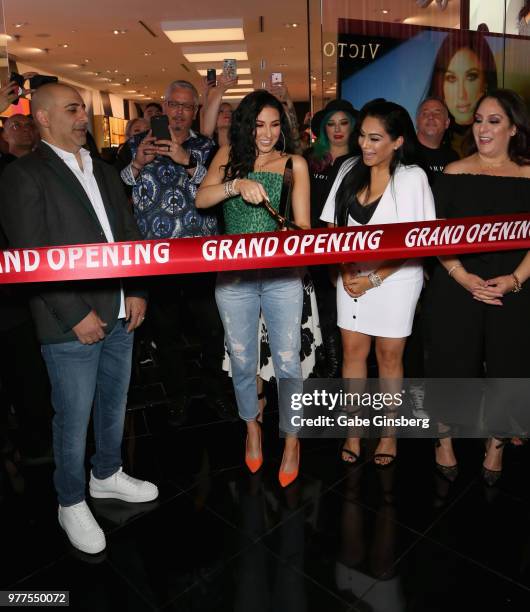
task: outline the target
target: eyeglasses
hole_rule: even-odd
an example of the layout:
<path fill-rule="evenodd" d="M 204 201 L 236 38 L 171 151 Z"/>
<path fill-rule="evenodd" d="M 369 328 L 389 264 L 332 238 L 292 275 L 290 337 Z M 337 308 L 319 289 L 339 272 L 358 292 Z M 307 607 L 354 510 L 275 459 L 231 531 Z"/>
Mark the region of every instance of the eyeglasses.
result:
<path fill-rule="evenodd" d="M 173 109 L 177 109 L 179 108 L 184 111 L 188 112 L 192 112 L 196 107 L 196 105 L 187 103 L 182 103 L 177 101 L 169 100 L 167 101 L 166 102 L 167 106 Z"/>

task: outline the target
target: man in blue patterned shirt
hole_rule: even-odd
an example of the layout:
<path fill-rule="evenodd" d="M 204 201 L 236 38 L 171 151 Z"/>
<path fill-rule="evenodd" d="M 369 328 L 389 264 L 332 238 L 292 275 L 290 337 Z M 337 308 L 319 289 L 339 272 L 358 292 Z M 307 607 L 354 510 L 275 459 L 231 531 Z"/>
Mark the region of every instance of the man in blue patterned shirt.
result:
<path fill-rule="evenodd" d="M 134 188 L 132 192 L 134 211 L 140 232 L 145 239 L 182 238 L 207 236 L 218 233 L 217 217 L 210 209 L 206 214 L 195 207 L 196 192 L 207 171 L 205 166 L 215 145 L 212 140 L 192 131 L 191 127 L 198 111 L 199 101 L 197 90 L 188 81 L 174 81 L 168 87 L 163 106 L 164 113 L 168 118 L 171 140 L 155 140 L 150 131 L 136 136 L 129 141 L 133 160 L 120 174 L 124 182 Z M 150 284 L 149 320 L 158 351 L 163 384 L 170 399 L 170 420 L 177 424 L 184 420 L 190 394 L 186 364 L 181 352 L 182 336 L 193 322 L 202 344 L 202 383 L 215 407 L 225 409 L 226 401 L 217 395 L 220 382 L 223 347 L 223 332 L 214 298 L 214 274 L 186 274 L 178 276 L 152 278 Z"/>
<path fill-rule="evenodd" d="M 132 193 L 135 216 L 140 230 L 145 239 L 194 237 L 218 234 L 217 217 L 210 212 L 206 214 L 195 207 L 195 194 L 207 171 L 205 165 L 215 144 L 212 140 L 192 131 L 191 126 L 198 111 L 198 94 L 194 86 L 186 81 L 173 81 L 168 88 L 163 107 L 169 121 L 172 141 L 156 141 L 150 133 L 137 135 L 129 142 L 133 160 L 121 173 L 123 181 L 134 188 Z"/>

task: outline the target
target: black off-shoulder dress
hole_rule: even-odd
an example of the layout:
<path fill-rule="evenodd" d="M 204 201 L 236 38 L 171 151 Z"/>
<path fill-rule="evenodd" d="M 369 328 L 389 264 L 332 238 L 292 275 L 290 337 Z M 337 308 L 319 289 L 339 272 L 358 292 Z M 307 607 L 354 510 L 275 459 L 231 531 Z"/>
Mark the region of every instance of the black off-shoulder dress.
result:
<path fill-rule="evenodd" d="M 473 299 L 472 295 L 451 278 L 443 267 L 438 263 L 426 291 L 424 309 L 424 328 L 426 347 L 425 373 L 427 377 L 464 377 L 525 378 L 530 376 L 530 283 L 526 283 L 521 292 L 507 294 L 502 298 L 503 306 L 488 305 Z M 453 175 L 443 174 L 438 179 L 433 188 L 438 218 L 449 218 L 530 212 L 530 179 L 467 174 Z M 466 270 L 487 280 L 502 275 L 512 274 L 526 254 L 526 249 L 464 255 L 458 257 Z"/>

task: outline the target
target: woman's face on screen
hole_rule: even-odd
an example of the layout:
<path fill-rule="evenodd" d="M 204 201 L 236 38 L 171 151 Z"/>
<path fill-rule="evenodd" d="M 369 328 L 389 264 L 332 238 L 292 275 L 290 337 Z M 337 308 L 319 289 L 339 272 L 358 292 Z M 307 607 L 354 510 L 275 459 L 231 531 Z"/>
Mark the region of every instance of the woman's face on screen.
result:
<path fill-rule="evenodd" d="M 480 61 L 475 52 L 467 48 L 462 48 L 454 54 L 444 74 L 443 81 L 443 91 L 444 99 L 457 124 L 462 125 L 470 125 L 473 121 L 474 113 L 476 104 L 481 97 L 485 93 L 486 85 L 484 72 Z"/>

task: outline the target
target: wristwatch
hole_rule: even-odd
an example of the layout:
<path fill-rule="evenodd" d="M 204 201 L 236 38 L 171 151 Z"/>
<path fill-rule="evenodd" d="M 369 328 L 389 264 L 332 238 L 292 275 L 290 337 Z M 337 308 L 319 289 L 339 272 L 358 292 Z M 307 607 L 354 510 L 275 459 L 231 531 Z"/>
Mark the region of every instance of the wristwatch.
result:
<path fill-rule="evenodd" d="M 196 168 L 198 163 L 197 160 L 193 154 L 194 153 L 190 153 L 189 161 L 188 164 L 182 166 L 186 169 L 186 170 Z"/>

